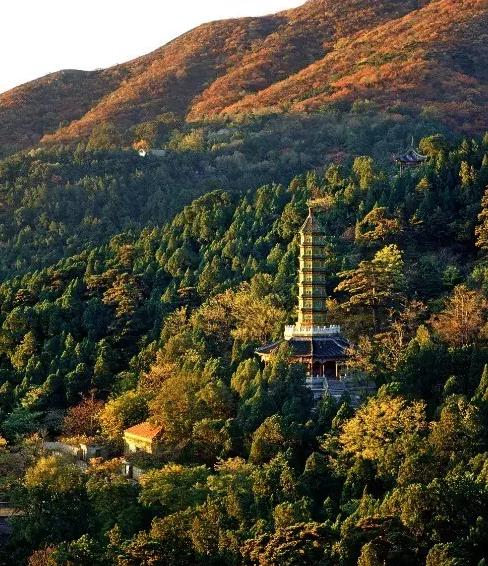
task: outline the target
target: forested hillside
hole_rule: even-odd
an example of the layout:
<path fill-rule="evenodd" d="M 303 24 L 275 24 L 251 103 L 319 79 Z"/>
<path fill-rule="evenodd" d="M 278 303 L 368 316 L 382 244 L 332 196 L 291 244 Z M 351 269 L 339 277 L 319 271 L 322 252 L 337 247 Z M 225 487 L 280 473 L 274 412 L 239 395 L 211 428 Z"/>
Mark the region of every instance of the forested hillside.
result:
<path fill-rule="evenodd" d="M 105 244 L 114 234 L 132 229 L 137 231 L 169 220 L 193 199 L 211 190 L 220 189 L 239 194 L 269 182 L 288 183 L 294 175 L 312 168 L 321 169 L 332 160 L 347 163 L 352 159 L 348 155 L 371 153 L 382 163 L 391 167 L 391 150 L 406 145 L 410 132 L 419 138 L 428 131 L 429 123 L 415 123 L 413 119 L 401 125 L 388 113 L 373 114 L 368 105 L 355 108 L 345 115 L 332 111 L 323 114 L 290 118 L 284 122 L 276 117 L 250 117 L 237 123 L 224 122 L 210 126 L 187 126 L 168 114 L 156 124 L 144 124 L 134 131 L 134 136 L 166 147 L 164 155 L 141 157 L 133 149 L 122 151 L 120 135 L 109 126 L 94 131 L 87 142 L 73 149 L 61 147 L 20 152 L 0 162 L 0 279 L 50 265 L 62 258 L 77 253 L 90 246 Z"/>
<path fill-rule="evenodd" d="M 124 233 L 49 267 L 4 280 L 0 287 L 0 434 L 1 497 L 23 512 L 15 519 L 11 545 L 2 549 L 4 563 L 121 565 L 155 564 L 276 565 L 483 564 L 488 552 L 485 534 L 488 517 L 487 449 L 488 417 L 487 271 L 488 229 L 488 136 L 452 144 L 440 135 L 425 137 L 419 147 L 429 158 L 425 166 L 399 177 L 370 157 L 359 157 L 347 166 L 331 165 L 324 172 L 299 175 L 286 184 L 269 184 L 246 193 L 215 190 L 191 202 L 167 224 Z M 280 336 L 285 323 L 295 320 L 298 233 L 310 197 L 322 199 L 321 221 L 328 233 L 328 321 L 340 324 L 354 345 L 350 368 L 374 378 L 380 391 L 354 414 L 347 397 L 337 403 L 327 396 L 314 411 L 302 367 L 288 364 L 286 348 L 264 369 L 253 355 L 257 345 Z M 86 472 L 62 458 L 43 454 L 41 438 L 96 438 L 118 456 L 123 429 L 147 419 L 162 427 L 164 453 L 158 458 L 135 454 L 134 459 L 146 472 L 136 484 L 120 475 L 120 461 L 93 462 Z"/>
<path fill-rule="evenodd" d="M 61 70 L 0 95 L 0 566 L 486 566 L 488 559 L 488 135 L 488 0 L 308 0 L 301 7 L 270 16 L 210 22 L 133 61 L 97 71 Z M 316 405 L 302 365 L 295 364 L 285 341 L 265 366 L 255 354 L 259 346 L 282 339 L 284 327 L 296 321 L 299 235 L 311 198 L 327 237 L 314 266 L 327 287 L 327 324 L 340 325 L 348 341 L 346 382 L 368 384 L 368 398 L 326 395 Z M 426 162 L 400 172 L 393 155 L 405 151 L 413 139 Z"/>
<path fill-rule="evenodd" d="M 420 121 L 437 120 L 453 130 L 471 134 L 486 131 L 487 75 L 486 71 L 488 12 L 485 0 L 321 0 L 309 0 L 299 8 L 260 18 L 247 18 L 207 23 L 179 37 L 150 54 L 108 69 L 93 72 L 67 71 L 52 74 L 0 95 L 0 153 L 5 154 L 40 143 L 71 143 L 87 139 L 96 127 L 110 123 L 117 129 L 128 146 L 132 140 L 132 130 L 144 122 L 157 122 L 169 112 L 186 122 L 211 121 L 251 114 L 278 114 L 285 122 L 297 115 L 321 112 L 332 107 L 343 113 L 353 106 L 368 103 L 376 111 L 389 112 L 400 125 L 413 116 Z"/>

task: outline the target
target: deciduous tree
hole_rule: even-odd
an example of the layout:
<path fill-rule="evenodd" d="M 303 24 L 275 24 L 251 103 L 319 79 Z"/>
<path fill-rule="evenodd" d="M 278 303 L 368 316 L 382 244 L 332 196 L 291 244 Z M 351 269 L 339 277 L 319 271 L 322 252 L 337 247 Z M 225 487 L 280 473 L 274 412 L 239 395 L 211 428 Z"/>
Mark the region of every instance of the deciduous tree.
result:
<path fill-rule="evenodd" d="M 466 346 L 472 344 L 477 340 L 485 322 L 485 314 L 487 306 L 487 301 L 481 292 L 468 288 L 465 284 L 456 286 L 452 294 L 447 301 L 445 309 L 440 313 L 432 317 L 431 322 L 432 326 L 447 343 L 456 346 Z"/>

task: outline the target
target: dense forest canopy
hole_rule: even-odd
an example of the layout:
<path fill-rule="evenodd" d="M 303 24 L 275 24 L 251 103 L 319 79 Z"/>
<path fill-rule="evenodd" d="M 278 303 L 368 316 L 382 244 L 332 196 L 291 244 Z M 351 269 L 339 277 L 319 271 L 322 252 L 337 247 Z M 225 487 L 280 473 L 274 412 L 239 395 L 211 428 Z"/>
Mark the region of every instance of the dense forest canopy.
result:
<path fill-rule="evenodd" d="M 81 205 L 62 221 L 78 238 L 76 254 L 28 273 L 23 264 L 0 284 L 0 487 L 2 497 L 18 509 L 10 544 L 2 548 L 4 563 L 127 565 L 151 564 L 280 565 L 485 564 L 487 519 L 488 347 L 487 338 L 488 136 L 453 142 L 438 134 L 422 138 L 420 149 L 429 162 L 401 175 L 367 155 L 252 190 L 218 188 L 191 201 L 166 224 L 154 216 L 148 228 L 136 229 L 147 220 L 143 211 L 126 232 L 114 209 L 114 223 L 95 237 L 78 232 Z M 298 236 L 311 196 L 324 204 L 319 219 L 327 231 L 328 314 L 330 323 L 339 323 L 353 344 L 351 370 L 369 374 L 379 389 L 356 413 L 346 396 L 338 403 L 327 395 L 315 409 L 302 367 L 290 364 L 285 346 L 266 368 L 253 355 L 257 345 L 281 336 L 284 324 L 295 320 Z M 161 427 L 164 451 L 156 457 L 136 453 L 133 462 L 146 471 L 137 483 L 120 475 L 120 452 L 123 430 L 146 419 Z M 91 462 L 86 472 L 64 457 L 44 453 L 43 440 L 61 437 L 68 442 L 92 437 L 105 445 L 115 459 Z M 70 151 L 58 149 L 59 169 L 75 186 L 88 159 L 102 171 L 110 158 L 126 167 L 121 174 L 129 178 L 138 157 L 118 152 L 95 152 L 79 149 L 79 162 L 69 166 Z M 2 163 L 2 177 L 34 167 L 29 157 L 13 157 Z M 90 201 L 91 176 L 80 192 L 95 212 L 99 204 Z M 47 248 L 40 229 L 29 254 Z M 149 160 L 142 174 L 149 178 L 160 162 Z M 51 163 L 54 153 L 46 152 L 36 166 Z M 60 239 L 59 258 L 66 252 Z"/>
<path fill-rule="evenodd" d="M 382 163 L 391 166 L 391 152 L 405 146 L 409 142 L 408 133 L 414 133 L 419 140 L 436 122 L 416 123 L 413 115 L 399 125 L 390 113 L 373 114 L 369 105 L 356 105 L 344 114 L 332 108 L 322 114 L 289 116 L 286 120 L 278 116 L 248 117 L 236 123 L 228 121 L 188 126 L 169 114 L 140 125 L 129 133 L 126 140 L 112 124 L 106 124 L 94 131 L 86 143 L 79 144 L 76 148 L 62 147 L 21 152 L 0 161 L 0 235 L 2 250 L 0 257 L 0 279 L 47 266 L 90 247 L 107 243 L 114 234 L 158 225 L 169 220 L 185 205 L 206 192 L 217 189 L 239 194 L 270 182 L 287 183 L 297 174 L 312 168 L 321 168 L 335 159 L 348 163 L 353 155 L 371 153 Z M 156 156 L 150 153 L 143 159 L 131 146 L 132 142 L 146 147 L 165 147 L 164 151 Z"/>
<path fill-rule="evenodd" d="M 487 0 L 309 0 L 299 8 L 268 16 L 212 22 L 196 28 L 150 54 L 106 70 L 57 72 L 0 95 L 0 565 L 57 566 L 486 566 L 488 559 L 488 262 Z M 322 203 L 317 215 L 326 232 L 325 271 L 328 323 L 340 326 L 349 341 L 347 377 L 374 384 L 374 393 L 357 406 L 345 392 L 339 400 L 328 393 L 317 405 L 306 383 L 305 367 L 293 363 L 285 341 L 265 366 L 255 354 L 259 346 L 282 339 L 284 326 L 296 321 L 299 237 L 310 199 Z M 135 428 L 157 434 L 158 450 L 124 451 L 124 431 Z M 400 172 L 392 155 L 406 150 L 413 138 L 426 163 Z"/>

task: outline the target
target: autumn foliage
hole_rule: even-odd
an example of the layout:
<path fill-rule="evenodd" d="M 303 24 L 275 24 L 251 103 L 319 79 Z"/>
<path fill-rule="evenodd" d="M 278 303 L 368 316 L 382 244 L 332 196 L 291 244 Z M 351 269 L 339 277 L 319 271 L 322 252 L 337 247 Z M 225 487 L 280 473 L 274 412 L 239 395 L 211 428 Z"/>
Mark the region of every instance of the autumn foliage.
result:
<path fill-rule="evenodd" d="M 189 121 L 266 112 L 315 112 L 331 106 L 359 107 L 366 101 L 370 109 L 387 109 L 400 123 L 412 113 L 425 120 L 438 120 L 457 130 L 480 131 L 486 124 L 484 112 L 487 102 L 486 45 L 487 8 L 484 0 L 343 0 L 310 0 L 301 7 L 271 16 L 213 22 L 200 26 L 151 53 L 121 65 L 93 72 L 63 71 L 16 88 L 0 96 L 0 136 L 5 150 L 33 145 L 39 142 L 68 142 L 88 137 L 97 126 L 110 121 L 123 131 L 168 111 Z"/>

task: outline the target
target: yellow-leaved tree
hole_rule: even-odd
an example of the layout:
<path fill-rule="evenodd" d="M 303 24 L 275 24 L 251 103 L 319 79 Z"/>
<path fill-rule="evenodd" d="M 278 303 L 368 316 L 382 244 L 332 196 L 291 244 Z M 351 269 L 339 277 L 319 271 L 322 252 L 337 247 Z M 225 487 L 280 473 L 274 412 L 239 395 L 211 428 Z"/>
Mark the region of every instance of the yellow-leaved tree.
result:
<path fill-rule="evenodd" d="M 478 216 L 479 223 L 475 230 L 476 238 L 477 236 L 476 245 L 481 249 L 486 252 L 488 249 L 488 187 L 487 187 L 481 202 L 482 209 Z"/>
<path fill-rule="evenodd" d="M 481 291 L 470 289 L 465 285 L 457 285 L 448 300 L 444 310 L 431 318 L 431 324 L 441 337 L 444 340 L 449 344 L 455 346 L 463 346 L 470 345 L 478 339 L 481 331 L 486 323 L 486 311 L 488 304 Z"/>
<path fill-rule="evenodd" d="M 242 283 L 237 290 L 228 290 L 208 300 L 192 317 L 192 323 L 207 333 L 230 336 L 243 342 L 264 342 L 270 339 L 286 320 L 286 311 L 276 304 L 276 298 L 259 290 L 257 281 Z M 269 275 L 265 275 L 260 278 L 264 280 L 263 286 L 271 285 Z"/>
<path fill-rule="evenodd" d="M 124 429 L 139 423 L 147 418 L 148 414 L 147 402 L 145 396 L 135 391 L 128 391 L 117 397 L 107 402 L 98 417 L 101 425 L 102 433 L 111 440 L 116 441 L 121 441 L 123 436 Z"/>
<path fill-rule="evenodd" d="M 354 416 L 345 422 L 339 437 L 339 441 L 346 456 L 353 460 L 368 460 L 376 464 L 379 475 L 388 476 L 395 474 L 403 457 L 415 449 L 423 435 L 428 429 L 425 412 L 425 403 L 421 401 L 410 402 L 399 396 L 380 395 L 372 398 L 356 412 Z"/>

